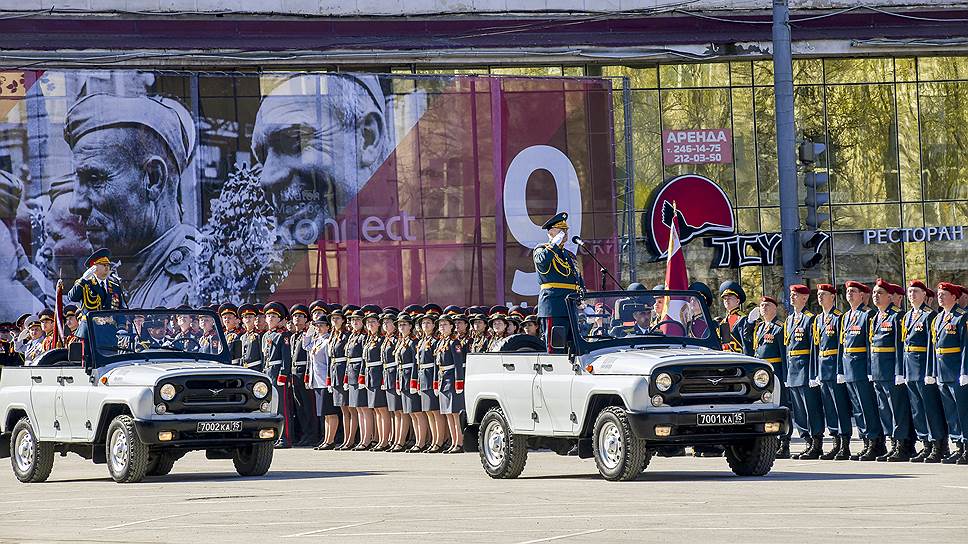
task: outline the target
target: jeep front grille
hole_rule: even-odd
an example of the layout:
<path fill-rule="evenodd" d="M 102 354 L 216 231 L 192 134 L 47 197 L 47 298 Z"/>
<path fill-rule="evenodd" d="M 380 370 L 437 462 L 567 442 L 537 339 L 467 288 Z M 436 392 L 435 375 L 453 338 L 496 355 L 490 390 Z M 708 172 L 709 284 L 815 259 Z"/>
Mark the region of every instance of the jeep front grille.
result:
<path fill-rule="evenodd" d="M 737 362 L 737 363 L 684 365 L 672 365 L 659 367 L 653 371 L 650 387 L 650 396 L 662 395 L 665 404 L 671 406 L 684 406 L 710 404 L 750 404 L 759 400 L 764 390 L 773 388 L 773 381 L 764 389 L 757 389 L 752 382 L 752 376 L 755 371 L 762 368 L 772 371 L 768 366 L 762 363 Z M 673 385 L 667 392 L 661 392 L 656 389 L 654 377 L 662 373 L 668 373 L 673 379 Z"/>
<path fill-rule="evenodd" d="M 168 408 L 167 412 L 173 414 L 253 412 L 259 410 L 263 401 L 270 400 L 273 393 L 271 386 L 269 396 L 265 399 L 256 399 L 252 393 L 252 386 L 258 381 L 266 381 L 265 377 L 249 376 L 182 376 L 163 380 L 158 384 L 170 383 L 176 386 L 176 397 L 171 401 L 167 402 Z M 155 396 L 155 404 L 163 402 L 156 387 Z"/>

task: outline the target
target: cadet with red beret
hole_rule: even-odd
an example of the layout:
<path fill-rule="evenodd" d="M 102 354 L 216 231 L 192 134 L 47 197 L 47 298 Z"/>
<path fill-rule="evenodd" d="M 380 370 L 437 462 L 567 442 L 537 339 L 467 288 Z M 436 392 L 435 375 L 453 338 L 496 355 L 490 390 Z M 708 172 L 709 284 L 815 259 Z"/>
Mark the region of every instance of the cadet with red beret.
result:
<path fill-rule="evenodd" d="M 918 439 L 922 441 L 924 447 L 920 453 L 911 458 L 912 462 L 939 463 L 950 454 L 948 447 L 948 433 L 941 399 L 937 384 L 926 385 L 927 371 L 931 341 L 930 329 L 936 313 L 927 303 L 928 288 L 921 280 L 912 280 L 907 291 L 910 308 L 904 315 L 901 322 L 904 351 L 903 359 L 905 380 L 909 395 L 914 428 Z"/>
<path fill-rule="evenodd" d="M 822 454 L 824 422 L 822 404 L 818 381 L 812 379 L 811 364 L 814 342 L 813 314 L 806 309 L 810 291 L 806 285 L 796 284 L 790 286 L 789 292 L 790 302 L 793 310 L 784 323 L 784 339 L 787 371 L 785 382 L 791 397 L 793 410 L 793 419 L 802 439 L 809 445 L 806 449 L 793 457 L 797 459 L 818 459 Z"/>
<path fill-rule="evenodd" d="M 862 451 L 851 456 L 851 460 L 873 461 L 887 452 L 883 429 L 877 409 L 874 390 L 870 380 L 870 361 L 869 357 L 870 339 L 870 312 L 864 307 L 865 295 L 871 291 L 867 285 L 856 281 L 847 281 L 845 285 L 846 295 L 850 308 L 841 319 L 842 356 L 844 375 L 854 408 L 854 416 L 859 434 L 864 440 L 865 446 Z"/>
<path fill-rule="evenodd" d="M 814 379 L 820 382 L 823 411 L 828 431 L 833 438 L 833 449 L 820 457 L 825 460 L 848 460 L 850 456 L 850 444 L 853 429 L 851 421 L 852 409 L 843 369 L 840 350 L 842 312 L 835 308 L 836 300 L 836 288 L 831 284 L 819 284 L 816 291 L 817 299 L 822 311 L 814 319 L 814 364 L 813 373 Z"/>
<path fill-rule="evenodd" d="M 882 279 L 878 279 L 873 290 L 873 301 L 877 311 L 872 312 L 869 336 L 870 340 L 870 374 L 876 397 L 881 424 L 885 434 L 890 434 L 892 446 L 890 451 L 878 457 L 876 461 L 907 462 L 913 456 L 914 440 L 909 399 L 904 382 L 903 357 L 903 339 L 901 333 L 901 316 L 893 302 L 894 285 Z"/>
<path fill-rule="evenodd" d="M 958 449 L 941 462 L 947 464 L 968 464 L 968 449 L 965 444 L 965 435 L 968 430 L 968 331 L 966 331 L 966 313 L 956 304 L 962 293 L 960 286 L 947 282 L 942 282 L 937 285 L 937 296 L 940 309 L 932 325 L 933 348 L 927 381 L 939 385 L 950 437 Z"/>

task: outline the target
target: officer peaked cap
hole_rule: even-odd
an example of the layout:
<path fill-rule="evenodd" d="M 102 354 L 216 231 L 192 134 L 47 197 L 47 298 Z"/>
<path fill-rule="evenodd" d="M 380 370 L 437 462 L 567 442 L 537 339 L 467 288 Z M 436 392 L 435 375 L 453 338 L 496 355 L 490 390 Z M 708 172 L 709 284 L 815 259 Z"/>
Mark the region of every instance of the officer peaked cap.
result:
<path fill-rule="evenodd" d="M 547 230 L 554 228 L 568 228 L 567 220 L 568 218 L 568 212 L 560 212 L 548 220 L 542 225 L 542 229 Z"/>
<path fill-rule="evenodd" d="M 732 280 L 728 280 L 721 283 L 719 290 L 719 293 L 721 298 L 728 295 L 733 295 L 738 297 L 741 304 L 746 302 L 747 297 L 745 292 L 741 285 L 737 282 Z"/>
<path fill-rule="evenodd" d="M 111 252 L 106 248 L 100 248 L 93 252 L 86 261 L 86 266 L 89 267 L 99 264 L 109 265 L 110 263 Z"/>

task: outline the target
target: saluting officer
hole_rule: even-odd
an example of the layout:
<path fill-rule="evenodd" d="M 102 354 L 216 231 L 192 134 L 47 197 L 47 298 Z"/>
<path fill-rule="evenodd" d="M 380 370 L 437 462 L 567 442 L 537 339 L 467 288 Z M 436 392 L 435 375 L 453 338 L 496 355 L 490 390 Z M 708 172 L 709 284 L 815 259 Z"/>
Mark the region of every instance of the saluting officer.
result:
<path fill-rule="evenodd" d="M 306 348 L 306 336 L 308 335 L 309 309 L 305 304 L 295 304 L 290 309 L 291 337 L 290 341 L 291 355 L 293 366 L 293 380 L 291 386 L 293 398 L 295 426 L 297 441 L 295 445 L 299 447 L 314 446 L 319 442 L 319 429 L 320 425 L 316 415 L 315 394 L 306 384 L 309 361 L 308 352 Z"/>
<path fill-rule="evenodd" d="M 870 369 L 869 349 L 870 345 L 870 311 L 864 307 L 865 294 L 871 289 L 863 283 L 851 280 L 845 283 L 846 297 L 850 308 L 841 319 L 842 367 L 850 395 L 859 436 L 863 437 L 865 444 L 864 449 L 851 456 L 851 460 L 871 461 L 887 453 L 884 434 L 876 404 L 874 389 L 869 377 Z"/>
<path fill-rule="evenodd" d="M 289 334 L 286 330 L 284 323 L 288 316 L 288 310 L 285 305 L 279 302 L 269 302 L 264 308 L 268 330 L 262 337 L 262 354 L 266 373 L 276 386 L 277 396 L 279 400 L 278 409 L 284 423 L 282 435 L 276 443 L 276 448 L 290 448 L 293 442 L 291 429 L 292 421 L 290 390 L 289 384 L 292 371 L 292 366 Z"/>
<path fill-rule="evenodd" d="M 962 292 L 959 286 L 948 282 L 942 282 L 937 285 L 937 297 L 940 309 L 932 325 L 933 349 L 928 381 L 939 385 L 950 437 L 958 449 L 942 461 L 945 464 L 968 464 L 968 448 L 965 444 L 965 435 L 968 431 L 968 331 L 966 331 L 966 312 L 956 304 Z"/>
<path fill-rule="evenodd" d="M 774 374 L 780 385 L 780 404 L 789 408 L 792 404 L 789 392 L 785 383 L 786 377 L 784 333 L 783 325 L 777 321 L 776 317 L 778 304 L 775 298 L 767 296 L 762 296 L 759 305 L 761 320 L 756 324 L 753 336 L 753 356 L 772 364 Z M 784 459 L 790 458 L 790 434 L 780 438 L 781 442 L 777 452 L 777 458 Z M 792 433 L 792 429 L 788 432 Z"/>
<path fill-rule="evenodd" d="M 80 324 L 77 337 L 84 338 L 87 323 L 87 314 L 92 311 L 105 310 L 118 310 L 126 307 L 126 299 L 122 287 L 110 274 L 113 265 L 110 260 L 111 254 L 109 250 L 104 247 L 93 252 L 86 262 L 87 269 L 82 276 L 74 284 L 68 293 L 68 298 L 72 301 L 79 304 L 79 318 Z"/>
<path fill-rule="evenodd" d="M 914 454 L 910 401 L 904 383 L 903 352 L 903 338 L 901 334 L 901 314 L 894 310 L 892 294 L 893 288 L 891 283 L 878 278 L 873 289 L 872 297 L 876 310 L 871 313 L 871 321 L 869 334 L 870 340 L 871 381 L 875 391 L 882 428 L 891 434 L 892 447 L 890 451 L 878 457 L 877 462 L 908 462 Z"/>
<path fill-rule="evenodd" d="M 814 342 L 814 314 L 806 309 L 810 291 L 806 285 L 796 284 L 789 287 L 789 298 L 793 311 L 784 321 L 784 331 L 787 371 L 786 384 L 789 389 L 793 406 L 794 422 L 802 439 L 809 445 L 806 449 L 793 457 L 797 459 L 818 459 L 822 455 L 824 422 L 819 380 L 812 379 L 811 364 Z"/>
<path fill-rule="evenodd" d="M 752 356 L 753 350 L 752 344 L 753 324 L 749 323 L 748 317 L 742 314 L 741 305 L 745 303 L 747 297 L 741 285 L 735 281 L 727 280 L 720 285 L 719 291 L 721 300 L 726 314 L 719 322 L 719 335 L 724 351 L 747 354 Z"/>
<path fill-rule="evenodd" d="M 940 393 L 936 384 L 929 385 L 925 383 L 931 345 L 931 328 L 936 312 L 926 304 L 929 289 L 921 280 L 911 280 L 907 291 L 910 308 L 904 315 L 901 322 L 901 334 L 904 346 L 904 375 L 909 395 L 914 428 L 918 438 L 924 446 L 921 452 L 911 458 L 911 462 L 939 463 L 950 454 L 948 447 L 948 433 Z"/>
<path fill-rule="evenodd" d="M 446 421 L 447 428 L 449 432 L 451 446 L 442 453 L 458 453 L 463 451 L 462 439 L 463 437 L 460 426 L 460 412 L 464 410 L 464 395 L 463 397 L 465 347 L 454 331 L 453 321 L 460 315 L 456 308 L 439 316 L 437 324 L 440 338 L 434 351 L 438 374 L 439 390 L 440 413 Z"/>
<path fill-rule="evenodd" d="M 836 303 L 836 287 L 831 284 L 819 284 L 815 293 L 822 312 L 813 319 L 814 348 L 813 355 L 812 380 L 819 381 L 823 407 L 823 412 L 829 432 L 833 438 L 833 448 L 827 453 L 820 456 L 824 460 L 850 460 L 850 443 L 852 436 L 852 409 L 843 371 L 840 349 L 840 322 L 843 313 L 834 307 Z"/>
<path fill-rule="evenodd" d="M 257 310 L 255 304 L 243 304 L 239 309 L 244 331 L 240 337 L 242 352 L 240 363 L 243 366 L 261 372 L 264 370 L 261 343 L 262 335 L 257 328 Z"/>
<path fill-rule="evenodd" d="M 552 349 L 550 331 L 552 326 L 564 326 L 567 336 L 571 335 L 565 298 L 569 294 L 585 288 L 575 254 L 564 248 L 569 230 L 567 222 L 568 213 L 562 212 L 545 222 L 542 228 L 548 232 L 549 242 L 535 247 L 533 254 L 533 259 L 539 280 L 540 289 L 537 307 L 539 317 L 544 318 L 547 324 L 546 339 L 549 351 Z"/>

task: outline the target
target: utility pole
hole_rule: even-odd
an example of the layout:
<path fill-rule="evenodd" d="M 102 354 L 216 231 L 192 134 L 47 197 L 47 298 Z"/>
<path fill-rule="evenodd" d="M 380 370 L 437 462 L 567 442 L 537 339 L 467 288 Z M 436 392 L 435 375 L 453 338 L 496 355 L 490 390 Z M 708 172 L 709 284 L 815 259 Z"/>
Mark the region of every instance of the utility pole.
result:
<path fill-rule="evenodd" d="M 789 0 L 773 0 L 773 23 L 772 28 L 777 156 L 779 183 L 780 213 L 784 282 L 784 299 L 790 285 L 800 283 L 799 267 L 799 203 L 796 160 L 797 147 L 795 129 L 791 34 L 789 22 Z"/>

